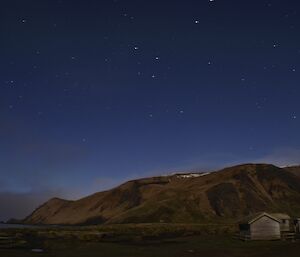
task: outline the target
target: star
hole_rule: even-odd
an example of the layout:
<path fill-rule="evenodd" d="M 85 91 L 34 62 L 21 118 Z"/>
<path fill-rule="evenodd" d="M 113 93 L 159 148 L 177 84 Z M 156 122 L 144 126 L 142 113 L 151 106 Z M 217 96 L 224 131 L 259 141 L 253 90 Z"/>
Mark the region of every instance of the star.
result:
<path fill-rule="evenodd" d="M 295 119 L 293 120 L 297 119 L 297 116 L 296 115 L 292 115 L 292 119 Z"/>
<path fill-rule="evenodd" d="M 157 77 L 156 76 L 154 73 L 152 76 L 153 79 Z"/>
<path fill-rule="evenodd" d="M 195 24 L 199 24 L 199 20 L 195 20 Z"/>

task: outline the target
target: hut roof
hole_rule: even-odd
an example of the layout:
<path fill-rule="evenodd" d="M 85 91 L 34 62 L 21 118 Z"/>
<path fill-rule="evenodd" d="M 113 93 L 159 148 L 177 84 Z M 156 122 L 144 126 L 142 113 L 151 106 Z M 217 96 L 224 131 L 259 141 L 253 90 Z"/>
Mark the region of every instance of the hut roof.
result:
<path fill-rule="evenodd" d="M 271 215 L 277 218 L 278 219 L 291 219 L 291 218 L 288 214 L 282 213 L 272 213 Z"/>
<path fill-rule="evenodd" d="M 264 212 L 260 212 L 260 213 L 253 214 L 246 217 L 239 222 L 241 224 L 251 224 L 257 220 L 264 216 L 268 217 L 273 220 L 280 223 L 281 222 L 280 219 L 270 214 Z"/>

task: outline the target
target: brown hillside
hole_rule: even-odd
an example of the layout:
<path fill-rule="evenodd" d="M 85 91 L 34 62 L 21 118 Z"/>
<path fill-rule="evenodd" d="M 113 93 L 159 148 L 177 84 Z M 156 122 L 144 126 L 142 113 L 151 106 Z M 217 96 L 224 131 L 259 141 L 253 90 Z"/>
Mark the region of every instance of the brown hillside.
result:
<path fill-rule="evenodd" d="M 228 221 L 259 211 L 286 212 L 292 215 L 300 215 L 300 178 L 289 171 L 272 165 L 258 164 L 246 164 L 225 169 L 202 176 L 191 176 L 175 175 L 163 177 L 157 177 L 130 181 L 108 191 L 98 193 L 76 201 L 67 201 L 55 198 L 47 202 L 32 213 L 24 222 L 30 224 L 88 224 L 111 223 L 180 222 L 193 222 Z"/>
<path fill-rule="evenodd" d="M 285 169 L 291 172 L 297 176 L 299 176 L 300 178 L 300 166 L 294 166 L 290 167 L 286 167 Z"/>

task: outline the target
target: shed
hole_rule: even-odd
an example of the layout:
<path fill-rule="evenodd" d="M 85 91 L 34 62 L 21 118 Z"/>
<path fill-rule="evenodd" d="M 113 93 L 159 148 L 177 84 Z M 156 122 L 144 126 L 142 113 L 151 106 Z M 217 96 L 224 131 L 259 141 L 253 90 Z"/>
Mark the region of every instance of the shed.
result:
<path fill-rule="evenodd" d="M 249 216 L 242 220 L 239 225 L 240 231 L 240 238 L 242 239 L 255 240 L 278 240 L 281 238 L 280 223 L 281 223 L 279 219 L 275 217 L 270 214 L 263 212 L 264 213 L 260 213 Z"/>
<path fill-rule="evenodd" d="M 295 231 L 297 234 L 300 234 L 300 218 L 296 218 L 298 219 L 294 219 L 294 223 Z"/>
<path fill-rule="evenodd" d="M 271 213 L 272 216 L 275 217 L 280 220 L 281 224 L 280 222 L 280 228 L 281 232 L 290 232 L 292 230 L 291 227 L 292 223 L 291 225 L 291 217 L 289 215 L 282 213 Z"/>

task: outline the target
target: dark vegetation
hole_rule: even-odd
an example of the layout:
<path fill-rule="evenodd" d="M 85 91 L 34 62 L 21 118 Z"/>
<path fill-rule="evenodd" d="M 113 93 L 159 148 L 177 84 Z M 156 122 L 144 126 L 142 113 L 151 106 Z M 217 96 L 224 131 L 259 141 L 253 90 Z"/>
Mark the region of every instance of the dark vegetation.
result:
<path fill-rule="evenodd" d="M 222 183 L 213 187 L 207 191 L 207 194 L 210 204 L 215 212 L 217 216 L 237 216 L 236 211 L 237 209 L 235 208 L 239 202 L 239 196 L 238 192 L 235 187 L 232 183 Z"/>
<path fill-rule="evenodd" d="M 102 226 L 43 229 L 10 229 L 2 231 L 0 236 L 4 236 L 15 237 L 15 244 L 8 248 L 0 247 L 0 256 L 11 257 L 45 256 L 52 257 L 75 257 L 79 256 L 90 257 L 156 257 L 170 257 L 201 256 L 220 257 L 218 256 L 239 257 L 250 257 L 268 256 L 277 257 L 286 256 L 293 257 L 299 256 L 300 246 L 300 242 L 278 241 L 250 242 L 245 242 L 234 239 L 233 235 L 236 228 L 232 225 L 206 225 L 179 224 L 175 225 L 165 224 L 154 224 L 132 225 L 122 225 Z M 32 252 L 32 249 L 43 250 L 40 253 Z"/>

